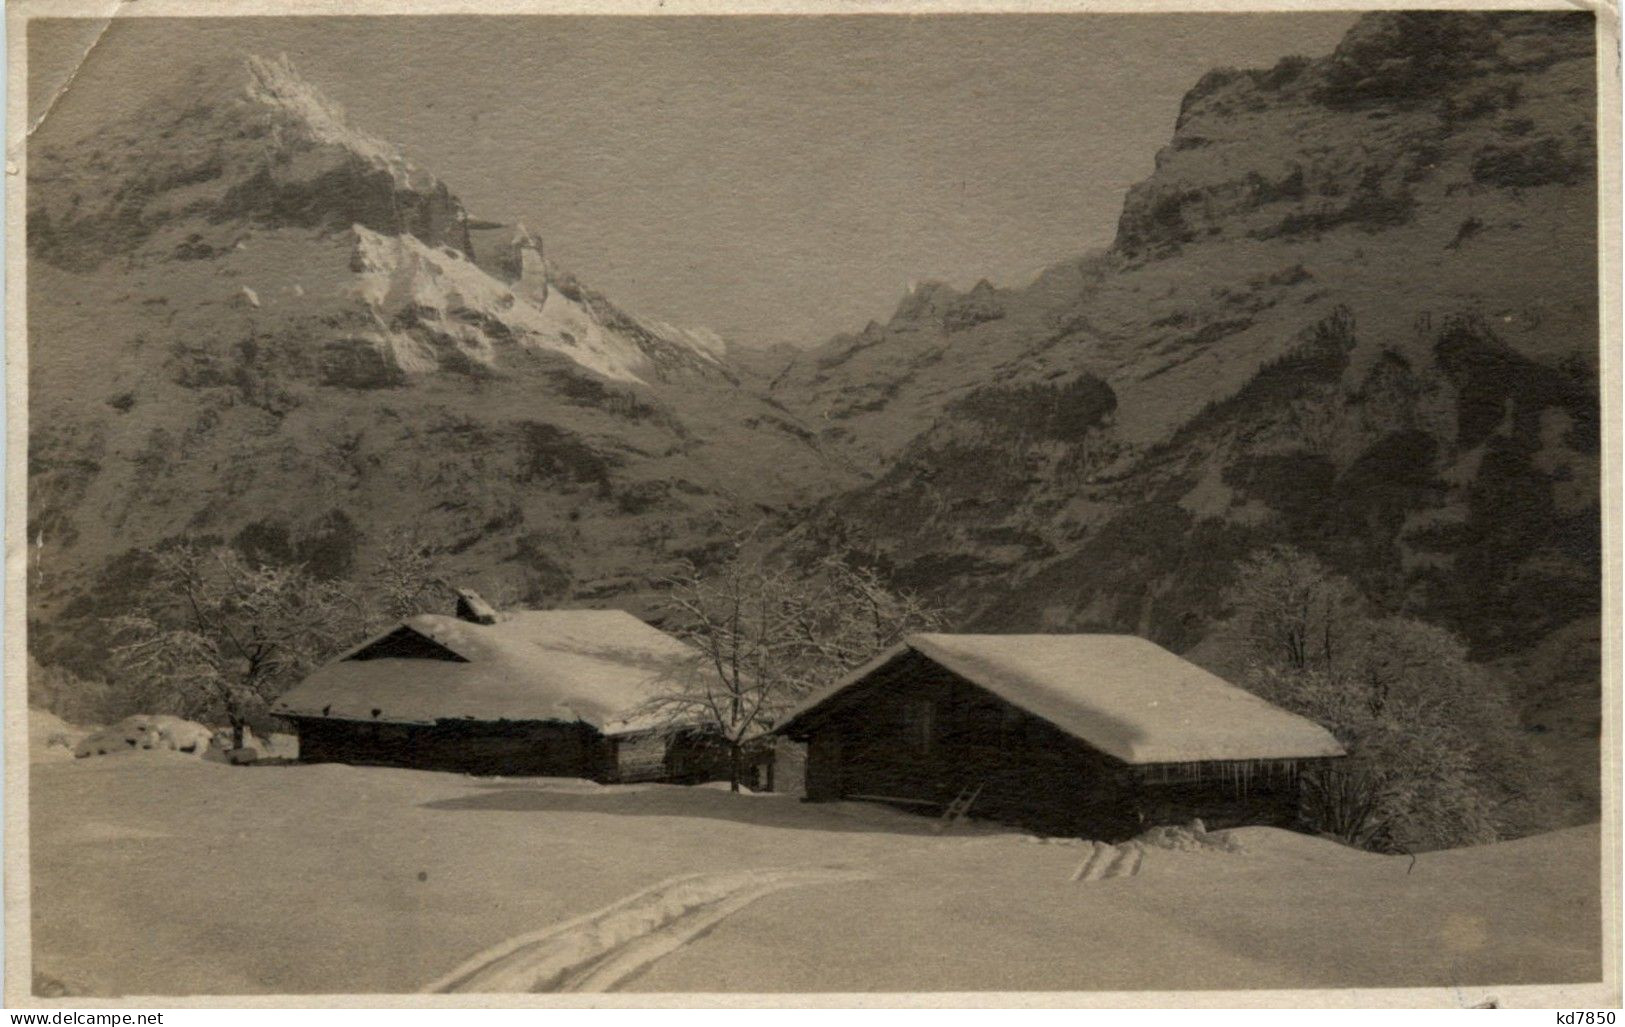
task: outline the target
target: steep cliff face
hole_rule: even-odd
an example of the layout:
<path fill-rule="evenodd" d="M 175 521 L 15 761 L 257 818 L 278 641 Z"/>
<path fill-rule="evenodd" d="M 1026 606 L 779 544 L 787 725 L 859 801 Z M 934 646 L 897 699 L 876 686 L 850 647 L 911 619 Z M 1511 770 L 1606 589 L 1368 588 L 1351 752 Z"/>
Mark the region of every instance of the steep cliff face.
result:
<path fill-rule="evenodd" d="M 1484 221 L 1464 232 L 1461 226 L 1515 189 L 1537 209 L 1551 205 L 1554 188 L 1585 186 L 1594 166 L 1594 129 L 1587 105 L 1595 95 L 1587 71 L 1591 26 L 1586 15 L 1514 14 L 1442 18 L 1430 11 L 1368 17 L 1323 61 L 1286 58 L 1269 71 L 1212 71 L 1185 97 L 1172 140 L 1156 157 L 1156 174 L 1128 192 L 1114 248 L 1127 258 L 1162 259 L 1198 242 L 1309 240 L 1343 228 L 1376 236 L 1429 218 L 1455 222 L 1452 249 L 1508 230 L 1511 219 Z"/>
<path fill-rule="evenodd" d="M 1227 613 L 1223 598 L 1235 562 L 1259 544 L 1283 541 L 1308 549 L 1357 582 L 1381 607 L 1439 621 L 1466 637 L 1481 660 L 1513 660 L 1598 615 L 1600 554 L 1592 20 L 1585 14 L 1368 15 L 1327 59 L 1287 59 L 1268 71 L 1214 71 L 1192 89 L 1152 177 L 1130 190 L 1111 251 L 1052 270 L 1028 289 L 916 290 L 892 319 L 806 355 L 776 378 L 776 395 L 863 458 L 876 480 L 831 501 L 807 533 L 813 546 L 838 538 L 874 554 L 904 582 L 958 605 L 963 624 L 1005 629 L 1113 628 L 1138 631 L 1179 648 L 1195 647 Z"/>
<path fill-rule="evenodd" d="M 826 421 L 828 436 L 849 443 L 878 470 L 963 392 L 991 379 L 1036 380 L 1086 369 L 1143 398 L 1122 405 L 1119 433 L 1138 446 L 1161 441 L 1206 402 L 1236 391 L 1261 365 L 1284 353 L 1297 333 L 1343 303 L 1385 344 L 1415 349 L 1417 317 L 1473 311 L 1491 320 L 1500 339 L 1527 356 L 1549 361 L 1595 347 L 1593 77 L 1591 23 L 1588 15 L 1523 14 L 1458 16 L 1418 13 L 1367 16 L 1328 59 L 1288 58 L 1266 72 L 1211 72 L 1191 91 L 1154 175 L 1130 190 L 1110 251 L 1053 268 L 1025 289 L 979 288 L 966 298 L 934 285 L 904 299 L 893 319 L 804 354 L 776 378 L 781 399 Z"/>
<path fill-rule="evenodd" d="M 471 256 L 466 213 L 444 183 L 408 162 L 396 148 L 348 125 L 342 112 L 299 77 L 287 60 L 254 57 L 246 65 L 200 69 L 186 82 L 184 100 L 148 109 L 90 144 L 73 136 L 73 127 L 49 123 L 46 137 L 31 147 L 29 220 L 30 250 L 40 258 L 62 267 L 88 271 L 116 260 L 151 261 L 166 252 L 196 259 L 236 243 L 232 233 L 250 226 L 302 227 L 344 231 L 357 223 L 382 234 L 410 233 L 431 247 L 451 246 Z M 173 238 L 179 223 L 206 230 Z"/>
<path fill-rule="evenodd" d="M 284 61 L 253 60 L 196 74 L 180 94 L 91 139 L 75 137 L 72 120 L 54 119 L 32 141 L 29 157 L 30 605 L 36 650 L 47 658 L 95 659 L 96 618 L 119 610 L 126 584 L 142 575 L 147 551 L 185 535 L 231 543 L 262 557 L 306 562 L 321 575 L 361 572 L 390 531 L 411 531 L 452 551 L 449 569 L 531 603 L 638 593 L 680 553 L 705 550 L 727 526 L 824 495 L 853 480 L 790 414 L 739 385 L 715 338 L 632 316 L 544 258 L 541 238 L 521 225 L 471 218 L 443 182 L 355 127 Z"/>

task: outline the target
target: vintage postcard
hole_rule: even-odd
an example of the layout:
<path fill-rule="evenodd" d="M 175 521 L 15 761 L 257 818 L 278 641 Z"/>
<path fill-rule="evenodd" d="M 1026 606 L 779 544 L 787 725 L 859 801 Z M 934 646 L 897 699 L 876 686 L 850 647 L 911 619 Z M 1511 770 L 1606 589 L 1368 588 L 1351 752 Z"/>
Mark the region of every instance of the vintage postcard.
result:
<path fill-rule="evenodd" d="M 22 2 L 9 6 L 5 992 L 8 1005 L 808 1005 L 1617 1005 L 1619 1001 L 1618 466 L 1618 28 L 1615 9 L 1569 4 L 1345 9 L 1318 5 L 731 3 L 484 4 Z"/>

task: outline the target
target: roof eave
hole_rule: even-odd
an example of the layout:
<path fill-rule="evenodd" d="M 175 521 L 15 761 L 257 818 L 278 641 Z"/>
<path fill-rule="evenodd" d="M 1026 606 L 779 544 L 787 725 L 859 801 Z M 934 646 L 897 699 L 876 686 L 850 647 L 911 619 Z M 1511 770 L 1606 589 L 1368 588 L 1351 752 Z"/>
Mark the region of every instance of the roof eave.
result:
<path fill-rule="evenodd" d="M 452 717 L 427 719 L 384 716 L 371 717 L 358 714 L 334 713 L 325 713 L 318 711 L 280 707 L 273 707 L 271 711 L 272 715 L 289 719 L 299 719 L 341 721 L 352 723 L 373 723 L 432 726 L 440 720 L 475 719 L 479 718 L 458 718 Z"/>
<path fill-rule="evenodd" d="M 1334 751 L 1319 749 L 1313 751 L 1259 753 L 1214 755 L 1208 754 L 1136 753 L 1126 757 L 1115 757 L 1132 766 L 1147 766 L 1210 763 L 1282 763 L 1344 758 L 1348 755 L 1340 746 L 1336 746 Z"/>

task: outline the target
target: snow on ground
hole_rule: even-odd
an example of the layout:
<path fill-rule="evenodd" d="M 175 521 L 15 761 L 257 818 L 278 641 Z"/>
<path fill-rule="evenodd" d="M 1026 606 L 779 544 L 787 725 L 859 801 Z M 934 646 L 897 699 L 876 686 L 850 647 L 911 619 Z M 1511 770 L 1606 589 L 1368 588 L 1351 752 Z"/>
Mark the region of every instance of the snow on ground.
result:
<path fill-rule="evenodd" d="M 607 990 L 689 943 L 747 905 L 768 894 L 803 885 L 865 879 L 863 871 L 826 868 L 782 870 L 756 870 L 685 875 L 658 884 L 600 910 L 503 943 L 471 959 L 424 989 L 436 993 L 538 993 Z"/>
<path fill-rule="evenodd" d="M 34 762 L 58 762 L 72 759 L 75 746 L 84 738 L 91 733 L 90 729 L 71 724 L 47 710 L 28 707 L 28 750 L 30 760 Z"/>
<path fill-rule="evenodd" d="M 28 757 L 31 762 L 59 762 L 75 758 L 123 756 L 133 749 L 179 751 L 191 757 L 224 760 L 231 741 L 230 728 L 213 729 L 177 717 L 162 715 L 134 715 L 112 726 L 98 727 L 72 724 L 44 708 L 28 707 L 29 740 Z M 298 756 L 297 735 L 274 732 L 262 738 L 246 731 L 244 743 L 263 759 L 292 760 Z"/>
<path fill-rule="evenodd" d="M 207 754 L 216 733 L 202 724 L 179 717 L 167 715 L 134 715 L 90 734 L 74 747 L 75 758 L 120 754 L 133 749 L 173 751 L 197 755 Z"/>
<path fill-rule="evenodd" d="M 1030 836 L 975 822 L 938 837 L 929 819 L 863 803 L 807 804 L 790 797 L 660 785 L 610 786 L 556 779 L 493 779 L 344 765 L 231 767 L 149 751 L 127 757 L 32 764 L 33 911 L 36 979 L 74 994 L 341 993 L 520 987 L 676 991 L 1260 988 L 1558 982 L 1599 978 L 1598 830 L 1591 828 L 1417 858 L 1377 856 L 1274 830 L 1232 831 L 1245 852 L 1148 850 L 1137 876 L 1071 882 L 1088 845 L 1032 843 Z"/>

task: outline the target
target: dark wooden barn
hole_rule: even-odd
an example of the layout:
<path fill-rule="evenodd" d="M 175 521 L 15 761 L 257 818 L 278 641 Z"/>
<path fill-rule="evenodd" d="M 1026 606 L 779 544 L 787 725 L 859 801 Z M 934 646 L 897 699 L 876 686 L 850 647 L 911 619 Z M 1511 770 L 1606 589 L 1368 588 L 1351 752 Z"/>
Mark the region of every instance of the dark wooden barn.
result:
<path fill-rule="evenodd" d="M 700 724 L 675 724 L 643 712 L 652 693 L 696 658 L 690 647 L 625 612 L 578 610 L 520 611 L 500 615 L 470 593 L 458 602 L 457 616 L 421 614 L 366 642 L 322 668 L 280 698 L 273 711 L 296 725 L 300 761 L 385 765 L 481 774 L 580 777 L 602 782 L 657 781 L 691 783 L 728 777 L 727 753 Z M 748 784 L 764 785 L 767 775 L 755 766 Z"/>
<path fill-rule="evenodd" d="M 964 635 L 918 634 L 809 700 L 782 721 L 775 732 L 807 744 L 806 790 L 809 800 L 866 799 L 939 810 L 958 796 L 976 794 L 970 813 L 1055 833 L 1118 841 L 1153 825 L 1203 818 L 1212 828 L 1251 823 L 1289 825 L 1297 816 L 1301 772 L 1344 753 L 1334 738 L 1317 724 L 1267 703 L 1142 638 L 1120 635 Z"/>

